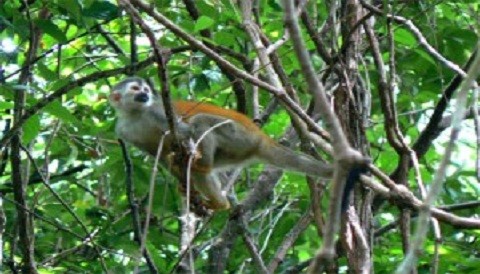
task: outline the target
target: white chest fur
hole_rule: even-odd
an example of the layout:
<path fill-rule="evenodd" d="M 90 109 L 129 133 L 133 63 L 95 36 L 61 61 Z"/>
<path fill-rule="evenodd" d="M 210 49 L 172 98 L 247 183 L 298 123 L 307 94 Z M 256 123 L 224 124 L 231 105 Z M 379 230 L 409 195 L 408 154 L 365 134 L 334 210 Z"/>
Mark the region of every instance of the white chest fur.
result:
<path fill-rule="evenodd" d="M 149 147 L 159 140 L 159 136 L 161 136 L 164 131 L 161 127 L 160 123 L 154 120 L 146 115 L 141 114 L 135 115 L 120 116 L 117 122 L 116 131 L 119 137 L 132 144 L 144 150 L 148 150 Z"/>

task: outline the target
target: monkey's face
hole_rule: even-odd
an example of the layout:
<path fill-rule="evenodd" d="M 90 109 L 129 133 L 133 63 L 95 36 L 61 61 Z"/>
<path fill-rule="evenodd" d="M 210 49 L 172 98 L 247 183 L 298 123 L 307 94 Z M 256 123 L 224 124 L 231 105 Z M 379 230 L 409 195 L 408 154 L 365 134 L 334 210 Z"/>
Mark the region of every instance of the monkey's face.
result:
<path fill-rule="evenodd" d="M 155 96 L 152 91 L 152 89 L 148 83 L 148 82 L 141 78 L 134 77 L 128 78 L 122 81 L 113 87 L 112 91 L 109 97 L 110 104 L 116 109 L 122 111 L 130 111 L 140 110 L 144 108 L 147 108 L 152 105 Z"/>

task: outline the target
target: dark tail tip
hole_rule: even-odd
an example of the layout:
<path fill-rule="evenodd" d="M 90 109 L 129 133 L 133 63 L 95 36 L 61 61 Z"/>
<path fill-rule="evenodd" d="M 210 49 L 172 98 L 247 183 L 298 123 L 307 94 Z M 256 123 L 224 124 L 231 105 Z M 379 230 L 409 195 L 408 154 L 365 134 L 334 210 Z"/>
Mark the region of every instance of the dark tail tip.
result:
<path fill-rule="evenodd" d="M 368 171 L 368 165 L 364 165 L 356 166 L 350 170 L 349 174 L 348 174 L 343 194 L 341 208 L 341 213 L 345 212 L 349 203 L 349 196 L 354 187 L 355 184 L 359 179 L 362 174 L 366 174 Z"/>

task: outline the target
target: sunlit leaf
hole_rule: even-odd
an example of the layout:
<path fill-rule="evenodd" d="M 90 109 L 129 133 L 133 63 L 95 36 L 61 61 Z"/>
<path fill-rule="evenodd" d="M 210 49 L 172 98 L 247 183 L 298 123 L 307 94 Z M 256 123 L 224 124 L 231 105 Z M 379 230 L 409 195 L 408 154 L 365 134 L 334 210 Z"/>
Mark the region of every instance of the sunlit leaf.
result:
<path fill-rule="evenodd" d="M 54 101 L 45 107 L 45 111 L 54 116 L 60 119 L 65 122 L 73 124 L 77 126 L 81 125 L 81 123 L 75 116 L 71 114 L 69 110 L 63 106 L 61 104 L 59 101 Z"/>
<path fill-rule="evenodd" d="M 206 16 L 201 16 L 197 21 L 194 28 L 194 32 L 195 30 L 196 32 L 201 30 L 206 29 L 210 27 L 214 24 L 215 21 L 211 18 Z"/>
<path fill-rule="evenodd" d="M 96 0 L 89 6 L 83 10 L 83 15 L 88 17 L 92 17 L 98 19 L 102 19 L 107 20 L 111 19 L 115 17 L 119 14 L 119 10 L 117 6 L 113 4 L 109 1 L 102 1 Z"/>
<path fill-rule="evenodd" d="M 36 25 L 41 28 L 44 33 L 45 31 L 45 34 L 49 35 L 58 41 L 58 42 L 63 43 L 67 41 L 67 39 L 64 32 L 56 25 L 51 21 L 47 20 L 38 19 L 37 21 L 36 19 Z"/>
<path fill-rule="evenodd" d="M 40 121 L 40 117 L 38 114 L 34 114 L 36 115 L 31 116 L 25 123 L 22 128 L 23 128 L 22 143 L 27 143 L 31 141 L 38 136 L 39 133 L 41 128 Z"/>

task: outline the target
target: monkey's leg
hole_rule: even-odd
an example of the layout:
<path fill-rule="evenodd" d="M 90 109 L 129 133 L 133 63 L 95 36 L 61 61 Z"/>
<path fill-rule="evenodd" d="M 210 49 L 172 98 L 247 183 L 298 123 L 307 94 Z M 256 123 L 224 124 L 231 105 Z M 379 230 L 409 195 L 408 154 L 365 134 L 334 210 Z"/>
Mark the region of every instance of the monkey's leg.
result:
<path fill-rule="evenodd" d="M 207 207 L 213 210 L 222 210 L 231 208 L 225 193 L 222 192 L 220 181 L 213 170 L 214 166 L 214 160 L 217 149 L 217 141 L 215 135 L 211 132 L 206 135 L 203 134 L 211 127 L 208 123 L 199 123 L 195 125 L 195 138 L 202 138 L 201 142 L 198 148 L 199 152 L 199 157 L 195 159 L 192 168 L 192 180 L 194 188 L 205 198 L 205 203 Z"/>
<path fill-rule="evenodd" d="M 225 193 L 221 190 L 221 184 L 217 176 L 213 172 L 192 171 L 192 176 L 194 188 L 203 196 L 204 203 L 207 208 L 214 210 L 225 210 L 230 208 L 230 204 L 227 198 Z"/>

